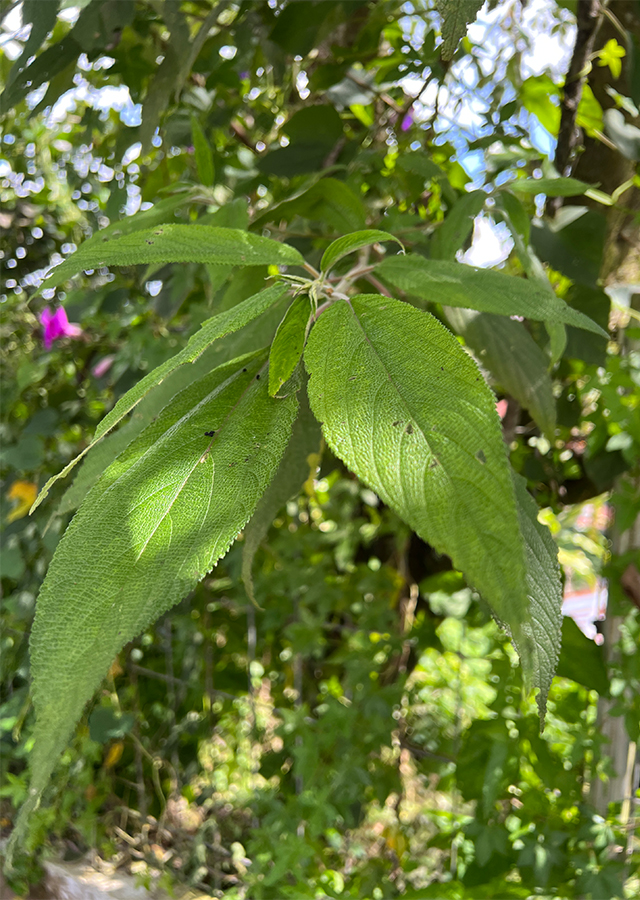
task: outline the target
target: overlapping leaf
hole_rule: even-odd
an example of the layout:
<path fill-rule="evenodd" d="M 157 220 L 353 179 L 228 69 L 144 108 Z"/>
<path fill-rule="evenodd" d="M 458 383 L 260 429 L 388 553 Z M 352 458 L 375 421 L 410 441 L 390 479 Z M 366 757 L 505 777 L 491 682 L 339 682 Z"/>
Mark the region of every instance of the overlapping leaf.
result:
<path fill-rule="evenodd" d="M 299 252 L 289 245 L 239 230 L 211 226 L 171 224 L 114 237 L 106 235 L 102 241 L 88 242 L 53 270 L 41 285 L 40 291 L 55 287 L 81 271 L 105 265 L 120 266 L 185 262 L 225 265 L 253 266 L 258 265 L 300 265 L 304 261 Z"/>
<path fill-rule="evenodd" d="M 38 800 L 82 710 L 123 645 L 189 592 L 225 553 L 251 515 L 277 469 L 290 436 L 298 404 L 294 391 L 284 400 L 272 400 L 267 393 L 266 351 L 222 366 L 185 389 L 104 473 L 87 497 L 59 545 L 39 596 L 31 643 L 34 704 L 37 716 L 30 796 L 20 815 L 22 825 Z"/>
<path fill-rule="evenodd" d="M 149 373 L 123 396 L 119 400 L 99 425 L 90 444 L 60 472 L 48 480 L 34 505 L 34 509 L 44 500 L 53 484 L 59 479 L 65 477 L 68 473 L 91 448 L 133 409 L 150 390 L 160 383 L 179 366 L 196 361 L 207 348 L 216 340 L 240 329 L 253 319 L 258 317 L 281 298 L 286 289 L 282 284 L 276 284 L 251 297 L 229 310 L 204 322 L 201 328 L 189 341 L 184 349 Z"/>
<path fill-rule="evenodd" d="M 269 379 L 269 390 L 270 396 L 275 396 L 283 385 L 292 375 L 298 364 L 303 351 L 306 335 L 311 313 L 310 302 L 308 296 L 302 295 L 295 299 L 287 311 L 279 326 L 272 344 L 270 354 Z"/>
<path fill-rule="evenodd" d="M 468 308 L 506 316 L 519 315 L 530 319 L 572 325 L 602 335 L 607 335 L 596 323 L 577 310 L 572 308 L 543 285 L 533 280 L 519 278 L 487 269 L 480 269 L 454 262 L 442 260 L 429 260 L 416 255 L 390 257 L 381 263 L 377 271 L 386 281 L 403 291 L 422 300 L 451 306 Z"/>
<path fill-rule="evenodd" d="M 459 308 L 455 309 L 445 307 L 445 314 L 453 329 L 463 337 L 482 365 L 486 367 L 506 391 L 528 410 L 535 421 L 547 435 L 553 436 L 556 418 L 556 406 L 553 390 L 553 383 L 548 371 L 548 359 L 523 325 L 504 316 L 497 316 Z"/>
<path fill-rule="evenodd" d="M 379 242 L 394 241 L 404 250 L 402 243 L 397 237 L 376 229 L 369 229 L 352 233 L 336 240 L 329 246 L 323 255 L 321 262 L 321 270 L 326 273 L 341 259 L 353 252 L 366 246 Z"/>

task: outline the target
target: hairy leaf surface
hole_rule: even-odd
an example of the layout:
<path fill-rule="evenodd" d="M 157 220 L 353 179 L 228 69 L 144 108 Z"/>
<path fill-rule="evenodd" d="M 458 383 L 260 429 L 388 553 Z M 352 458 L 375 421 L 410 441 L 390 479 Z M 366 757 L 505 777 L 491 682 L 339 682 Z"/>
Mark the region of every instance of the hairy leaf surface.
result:
<path fill-rule="evenodd" d="M 204 322 L 201 328 L 189 341 L 184 349 L 149 373 L 117 401 L 113 408 L 98 425 L 91 443 L 60 472 L 48 480 L 37 498 L 33 510 L 46 498 L 52 485 L 59 479 L 65 477 L 93 446 L 129 413 L 151 389 L 158 385 L 172 372 L 180 366 L 195 362 L 214 341 L 238 330 L 263 313 L 280 299 L 286 291 L 286 287 L 281 284 L 276 284 L 251 297 L 227 311 Z"/>
<path fill-rule="evenodd" d="M 445 314 L 453 329 L 462 336 L 477 358 L 491 373 L 500 385 L 528 411 L 539 426 L 549 437 L 553 436 L 556 422 L 556 405 L 553 393 L 553 383 L 548 371 L 548 359 L 530 335 L 522 323 L 507 318 L 465 309 L 445 307 Z"/>
<path fill-rule="evenodd" d="M 510 472 L 493 397 L 476 365 L 446 328 L 430 315 L 395 300 L 376 295 L 359 295 L 348 302 L 338 301 L 320 316 L 310 335 L 304 359 L 310 373 L 309 392 L 311 406 L 333 451 L 422 537 L 440 552 L 446 552 L 520 642 L 524 666 L 528 665 L 527 640 L 520 626 L 528 619 L 528 603 L 525 591 L 526 564 Z"/>
<path fill-rule="evenodd" d="M 558 177 L 560 178 L 520 179 L 508 184 L 508 188 L 515 193 L 520 193 L 528 195 L 544 194 L 549 197 L 564 196 L 577 196 L 583 194 L 593 186 L 572 177 Z"/>
<path fill-rule="evenodd" d="M 297 250 L 289 245 L 239 230 L 212 226 L 173 224 L 159 226 L 120 236 L 104 236 L 104 240 L 82 246 L 50 273 L 38 291 L 55 287 L 81 271 L 105 265 L 124 266 L 143 264 L 162 264 L 180 262 L 247 266 L 277 264 L 288 265 L 301 265 L 304 260 Z"/>
<path fill-rule="evenodd" d="M 577 310 L 570 307 L 551 291 L 535 281 L 519 278 L 487 269 L 479 269 L 455 262 L 440 260 L 428 260 L 415 255 L 389 257 L 375 270 L 390 284 L 422 300 L 451 306 L 468 308 L 500 315 L 518 315 L 534 320 L 568 324 L 599 334 L 607 335 L 596 323 Z"/>
<path fill-rule="evenodd" d="M 276 471 L 291 434 L 291 426 L 299 404 L 294 392 L 285 400 L 272 400 L 267 393 L 266 351 L 222 366 L 186 388 L 107 470 L 90 493 L 59 544 L 40 593 L 31 640 L 33 698 L 37 716 L 30 800 L 21 813 L 23 820 L 40 795 L 84 707 L 122 646 L 188 593 L 221 558 L 250 517 Z"/>
<path fill-rule="evenodd" d="M 342 258 L 359 249 L 377 242 L 394 241 L 403 249 L 403 244 L 399 239 L 386 232 L 374 229 L 369 229 L 352 233 L 336 240 L 329 246 L 323 255 L 321 262 L 321 271 L 326 273 Z"/>
<path fill-rule="evenodd" d="M 465 36 L 468 25 L 474 21 L 483 4 L 483 0 L 436 0 L 436 7 L 442 18 L 442 30 L 443 44 L 441 50 L 442 59 L 446 61 L 452 59 L 460 40 Z"/>
<path fill-rule="evenodd" d="M 321 440 L 320 426 L 310 410 L 306 396 L 300 395 L 300 411 L 293 426 L 292 434 L 275 476 L 259 503 L 254 514 L 244 530 L 244 539 L 242 557 L 242 579 L 250 600 L 257 605 L 254 589 L 252 570 L 254 558 L 260 544 L 266 536 L 275 517 L 286 502 L 297 494 L 319 460 L 318 454 Z"/>

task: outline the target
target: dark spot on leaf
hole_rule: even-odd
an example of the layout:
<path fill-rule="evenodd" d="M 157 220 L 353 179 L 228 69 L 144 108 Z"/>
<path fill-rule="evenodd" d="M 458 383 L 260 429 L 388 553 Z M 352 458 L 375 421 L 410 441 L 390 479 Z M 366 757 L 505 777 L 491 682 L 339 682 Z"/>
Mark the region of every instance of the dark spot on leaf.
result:
<path fill-rule="evenodd" d="M 234 462 L 230 462 L 228 466 L 229 468 L 233 467 L 238 463 Z"/>
<path fill-rule="evenodd" d="M 212 437 L 215 435 L 215 431 L 214 430 L 210 430 L 212 431 L 205 432 L 205 436 Z"/>
<path fill-rule="evenodd" d="M 260 374 L 257 374 L 256 376 L 256 380 L 259 380 L 260 378 Z"/>
<path fill-rule="evenodd" d="M 248 456 L 244 458 L 244 462 L 248 462 L 250 458 L 249 456 Z"/>
<path fill-rule="evenodd" d="M 444 371 L 444 367 L 442 366 L 440 367 L 441 371 Z"/>
<path fill-rule="evenodd" d="M 414 430 L 412 424 L 410 423 L 408 423 L 405 429 L 405 432 L 410 435 L 413 434 Z"/>
<path fill-rule="evenodd" d="M 243 368 L 243 373 L 246 373 L 247 372 L 247 368 Z"/>
<path fill-rule="evenodd" d="M 432 469 L 437 468 L 435 467 L 439 466 L 439 460 L 434 458 L 433 462 L 429 465 L 429 468 Z"/>
<path fill-rule="evenodd" d="M 356 380 L 358 376 L 356 375 L 352 375 L 354 376 L 350 376 L 348 380 L 351 381 L 352 381 Z"/>
<path fill-rule="evenodd" d="M 486 457 L 482 449 L 479 449 L 475 455 L 477 459 L 478 459 L 480 463 L 485 464 L 486 462 Z"/>
<path fill-rule="evenodd" d="M 393 426 L 396 427 L 401 424 L 399 420 L 397 420 L 393 422 Z"/>
<path fill-rule="evenodd" d="M 155 243 L 151 240 L 146 240 L 146 242 L 148 245 L 152 245 Z"/>

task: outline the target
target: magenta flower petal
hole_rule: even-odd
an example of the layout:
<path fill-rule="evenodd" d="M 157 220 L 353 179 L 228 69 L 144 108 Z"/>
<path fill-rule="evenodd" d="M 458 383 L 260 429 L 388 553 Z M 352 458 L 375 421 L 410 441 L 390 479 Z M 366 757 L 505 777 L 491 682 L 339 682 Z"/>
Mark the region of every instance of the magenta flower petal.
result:
<path fill-rule="evenodd" d="M 404 132 L 408 131 L 413 123 L 413 116 L 410 110 L 404 117 L 401 124 L 401 130 Z"/>
<path fill-rule="evenodd" d="M 77 337 L 82 334 L 82 330 L 80 326 L 74 323 L 69 323 L 65 309 L 61 307 L 52 312 L 49 307 L 45 307 L 40 316 L 40 322 L 43 327 L 43 343 L 46 350 L 50 349 L 54 341 L 64 336 L 73 337 Z"/>
<path fill-rule="evenodd" d="M 104 376 L 109 369 L 110 369 L 115 358 L 113 355 L 108 355 L 98 362 L 92 369 L 92 373 L 94 377 L 98 379 Z"/>

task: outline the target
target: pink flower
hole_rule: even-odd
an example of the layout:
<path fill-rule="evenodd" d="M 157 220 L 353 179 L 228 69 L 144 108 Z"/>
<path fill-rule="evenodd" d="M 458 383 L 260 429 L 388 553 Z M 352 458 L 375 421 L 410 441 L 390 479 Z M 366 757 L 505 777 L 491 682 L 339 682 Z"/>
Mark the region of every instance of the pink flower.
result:
<path fill-rule="evenodd" d="M 496 402 L 496 409 L 500 418 L 503 419 L 507 412 L 508 408 L 508 402 L 505 398 Z"/>
<path fill-rule="evenodd" d="M 47 305 L 43 310 L 40 316 L 40 322 L 43 327 L 43 339 L 45 350 L 49 350 L 55 340 L 65 336 L 72 337 L 78 337 L 82 334 L 82 330 L 80 326 L 73 323 L 69 323 L 65 309 L 61 306 L 53 312 Z"/>
<path fill-rule="evenodd" d="M 98 379 L 104 376 L 110 368 L 115 358 L 113 355 L 107 355 L 92 368 L 92 374 Z"/>

